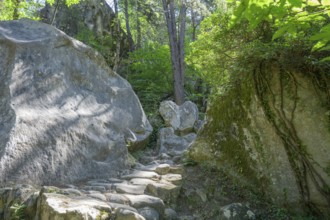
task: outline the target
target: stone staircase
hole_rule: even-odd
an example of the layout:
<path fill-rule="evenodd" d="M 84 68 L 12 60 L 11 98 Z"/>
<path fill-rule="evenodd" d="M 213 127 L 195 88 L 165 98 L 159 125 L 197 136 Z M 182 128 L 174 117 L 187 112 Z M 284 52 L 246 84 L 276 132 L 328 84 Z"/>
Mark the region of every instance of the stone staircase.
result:
<path fill-rule="evenodd" d="M 182 180 L 182 175 L 183 170 L 181 166 L 155 162 L 148 165 L 137 164 L 135 168 L 124 173 L 117 178 L 103 179 L 95 179 L 75 185 L 68 185 L 59 187 L 51 186 L 45 186 L 39 191 L 28 185 L 18 185 L 13 188 L 4 188 L 0 189 L 0 216 L 4 216 L 4 219 L 22 219 L 24 214 L 25 219 L 48 220 L 66 219 L 125 220 L 140 220 L 177 219 L 177 213 L 169 206 L 175 202 L 180 192 Z M 18 211 L 21 206 L 24 211 L 20 217 Z M 21 198 L 17 195 L 21 195 L 27 198 Z"/>

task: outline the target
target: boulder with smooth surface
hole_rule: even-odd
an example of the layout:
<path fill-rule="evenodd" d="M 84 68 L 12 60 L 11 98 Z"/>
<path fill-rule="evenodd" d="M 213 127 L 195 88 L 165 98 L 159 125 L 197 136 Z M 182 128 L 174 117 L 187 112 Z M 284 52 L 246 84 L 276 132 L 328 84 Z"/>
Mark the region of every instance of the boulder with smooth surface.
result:
<path fill-rule="evenodd" d="M 127 152 L 127 144 L 133 149 L 146 141 L 152 130 L 139 101 L 128 82 L 112 71 L 107 65 L 102 56 L 87 46 L 63 33 L 52 26 L 30 20 L 25 19 L 16 21 L 0 21 L 0 184 L 9 182 L 20 183 L 43 184 L 66 183 L 91 178 L 106 178 L 116 175 L 118 171 L 128 167 Z"/>

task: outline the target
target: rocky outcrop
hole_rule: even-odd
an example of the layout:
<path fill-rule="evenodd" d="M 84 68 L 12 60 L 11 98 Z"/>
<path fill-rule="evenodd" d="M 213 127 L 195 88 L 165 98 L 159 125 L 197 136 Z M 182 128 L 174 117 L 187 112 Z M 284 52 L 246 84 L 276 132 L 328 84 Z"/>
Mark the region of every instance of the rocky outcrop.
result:
<path fill-rule="evenodd" d="M 57 0 L 53 5 L 46 4 L 44 8 L 40 12 L 41 21 L 51 25 L 63 31 L 70 36 L 75 38 L 93 47 L 97 47 L 99 52 L 106 58 L 106 62 L 111 66 L 114 66 L 117 58 L 116 51 L 119 43 L 120 53 L 119 57 L 127 56 L 127 52 L 129 51 L 126 32 L 117 26 L 117 16 L 115 12 L 113 3 L 105 0 L 87 0 L 81 1 L 77 4 L 68 7 L 65 1 Z"/>
<path fill-rule="evenodd" d="M 180 106 L 171 101 L 165 101 L 160 104 L 159 111 L 164 120 L 165 124 L 167 127 L 160 129 L 159 134 L 158 143 L 159 153 L 163 153 L 173 157 L 182 155 L 188 148 L 195 139 L 196 135 L 194 128 L 200 126 L 196 125 L 201 123 L 198 120 L 198 108 L 193 102 L 187 101 Z"/>
<path fill-rule="evenodd" d="M 48 184 L 72 182 L 88 178 L 105 178 L 117 175 L 118 171 L 128 167 L 127 154 L 127 145 L 133 149 L 145 142 L 152 130 L 138 99 L 128 82 L 109 69 L 104 60 L 98 53 L 81 43 L 69 37 L 62 32 L 51 26 L 30 20 L 0 22 L 0 184 L 19 183 Z"/>
<path fill-rule="evenodd" d="M 263 65 L 263 69 L 252 74 L 240 75 L 240 79 L 232 77 L 233 83 L 222 90 L 221 95 L 214 97 L 209 106 L 207 114 L 208 121 L 191 148 L 190 155 L 194 161 L 220 165 L 224 170 L 243 185 L 249 185 L 264 194 L 275 203 L 300 212 L 308 210 L 316 215 L 330 216 L 329 210 L 330 202 L 329 190 L 330 184 L 330 167 L 329 96 L 330 79 L 326 74 L 312 75 L 291 70 L 282 71 L 276 64 L 271 63 L 267 65 Z"/>

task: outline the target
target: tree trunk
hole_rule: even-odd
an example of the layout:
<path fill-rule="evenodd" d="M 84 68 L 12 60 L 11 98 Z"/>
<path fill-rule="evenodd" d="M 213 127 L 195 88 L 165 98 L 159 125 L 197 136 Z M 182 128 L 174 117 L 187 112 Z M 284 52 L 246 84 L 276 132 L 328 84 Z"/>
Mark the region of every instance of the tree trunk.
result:
<path fill-rule="evenodd" d="M 180 25 L 180 30 L 179 35 L 177 32 L 175 14 L 174 0 L 169 0 L 169 2 L 166 0 L 162 0 L 165 17 L 168 31 L 170 47 L 171 55 L 171 59 L 173 72 L 174 90 L 174 99 L 177 105 L 181 105 L 184 101 L 184 45 L 185 25 L 186 19 L 185 21 L 186 9 L 185 2 L 182 0 L 182 4 L 180 12 L 180 16 L 181 20 Z M 178 39 L 179 36 L 179 41 Z"/>
<path fill-rule="evenodd" d="M 126 25 L 126 30 L 128 39 L 129 49 L 130 52 L 134 51 L 134 44 L 130 28 L 129 20 L 128 5 L 128 0 L 124 0 L 124 7 L 125 5 L 124 9 Z"/>
<path fill-rule="evenodd" d="M 196 20 L 196 14 L 193 9 L 192 7 L 191 9 L 191 13 L 192 29 L 192 41 L 195 41 L 196 39 L 196 27 L 197 29 Z"/>
<path fill-rule="evenodd" d="M 18 20 L 19 18 L 19 5 L 21 1 L 22 0 L 13 0 L 14 7 L 13 16 L 13 20 Z"/>
<path fill-rule="evenodd" d="M 139 1 L 140 0 L 136 0 L 136 20 L 137 24 L 136 22 L 137 28 L 137 35 L 136 46 L 137 48 L 141 48 L 141 41 L 142 37 L 141 32 L 141 26 L 140 22 L 139 15 L 141 11 L 141 5 Z"/>
<path fill-rule="evenodd" d="M 120 26 L 120 21 L 118 15 L 118 0 L 114 0 L 115 12 L 116 17 L 117 21 L 117 25 L 116 36 L 116 55 L 115 53 L 113 69 L 115 72 L 118 68 L 120 60 L 120 47 L 121 42 L 120 31 L 121 33 Z"/>

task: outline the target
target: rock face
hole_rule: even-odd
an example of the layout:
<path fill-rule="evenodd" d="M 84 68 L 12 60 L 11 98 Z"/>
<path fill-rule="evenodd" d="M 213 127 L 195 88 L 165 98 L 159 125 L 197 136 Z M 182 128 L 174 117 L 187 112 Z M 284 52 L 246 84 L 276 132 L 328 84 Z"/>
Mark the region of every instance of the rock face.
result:
<path fill-rule="evenodd" d="M 146 140 L 151 132 L 152 128 L 145 115 L 138 99 L 128 82 L 123 79 L 108 68 L 104 60 L 97 52 L 66 35 L 52 26 L 29 20 L 0 22 L 0 185 L 8 182 L 41 184 L 65 182 L 70 182 L 93 177 L 111 177 L 119 170 L 127 167 L 127 144 L 133 148 Z"/>
<path fill-rule="evenodd" d="M 191 148 L 190 155 L 195 161 L 219 164 L 228 173 L 237 178 L 243 184 L 250 184 L 258 191 L 262 190 L 269 198 L 279 205 L 298 211 L 308 210 L 321 216 L 329 216 L 330 197 L 326 189 L 330 188 L 330 168 L 329 95 L 326 85 L 330 86 L 330 79 L 324 74 L 319 78 L 310 76 L 306 73 L 294 72 L 284 74 L 274 65 L 269 64 L 265 70 L 263 76 L 248 74 L 236 84 L 228 89 L 220 96 L 213 99 L 207 113 L 208 122 L 201 131 L 198 137 Z"/>

